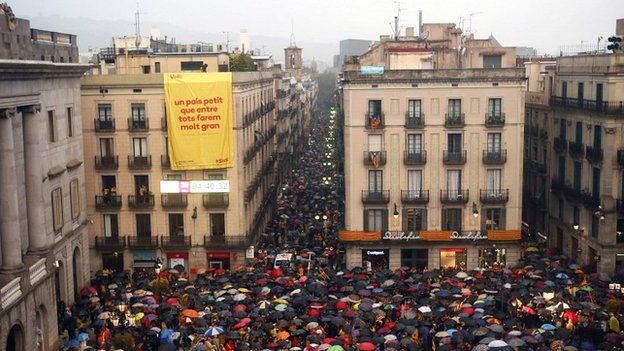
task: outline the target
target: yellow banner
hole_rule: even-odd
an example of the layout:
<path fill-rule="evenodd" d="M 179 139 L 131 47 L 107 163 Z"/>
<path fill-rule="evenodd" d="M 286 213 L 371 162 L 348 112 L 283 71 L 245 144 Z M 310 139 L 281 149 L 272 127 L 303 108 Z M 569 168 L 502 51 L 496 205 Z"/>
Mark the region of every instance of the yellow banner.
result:
<path fill-rule="evenodd" d="M 224 73 L 173 73 L 164 75 L 164 86 L 167 112 L 168 146 L 170 161 L 172 170 L 194 170 L 233 167 L 232 75 L 229 71 Z"/>

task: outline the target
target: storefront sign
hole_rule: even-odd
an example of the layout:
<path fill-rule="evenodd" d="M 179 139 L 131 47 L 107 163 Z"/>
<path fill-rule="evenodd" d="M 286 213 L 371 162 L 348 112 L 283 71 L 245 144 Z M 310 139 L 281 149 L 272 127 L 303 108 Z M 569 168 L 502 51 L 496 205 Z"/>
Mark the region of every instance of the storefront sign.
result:
<path fill-rule="evenodd" d="M 386 231 L 381 239 L 385 240 L 398 241 L 404 240 L 405 241 L 416 240 L 420 239 L 420 237 L 419 232 L 415 232 L 411 231 L 406 233 L 407 232 Z"/>
<path fill-rule="evenodd" d="M 451 240 L 485 240 L 488 238 L 486 232 L 478 231 L 473 231 L 461 232 L 453 231 L 451 234 Z"/>
<path fill-rule="evenodd" d="M 208 252 L 207 254 L 207 258 L 210 259 L 229 259 L 230 257 L 230 253 L 228 252 Z"/>
<path fill-rule="evenodd" d="M 230 185 L 228 180 L 160 180 L 160 193 L 229 193 L 230 189 Z"/>
<path fill-rule="evenodd" d="M 386 254 L 385 250 L 366 250 L 366 255 L 375 256 L 379 256 L 386 255 Z"/>
<path fill-rule="evenodd" d="M 156 253 L 152 251 L 134 251 L 133 254 L 134 261 L 156 261 Z"/>
<path fill-rule="evenodd" d="M 246 248 L 245 255 L 246 259 L 253 259 L 255 255 L 255 248 L 254 246 L 250 246 L 247 250 Z"/>
<path fill-rule="evenodd" d="M 176 253 L 167 253 L 166 255 L 168 259 L 177 258 L 181 258 L 188 259 L 189 257 L 189 256 L 188 252 L 180 252 Z"/>
<path fill-rule="evenodd" d="M 361 74 L 374 75 L 383 75 L 384 71 L 384 66 L 361 66 L 360 68 L 360 72 Z"/>

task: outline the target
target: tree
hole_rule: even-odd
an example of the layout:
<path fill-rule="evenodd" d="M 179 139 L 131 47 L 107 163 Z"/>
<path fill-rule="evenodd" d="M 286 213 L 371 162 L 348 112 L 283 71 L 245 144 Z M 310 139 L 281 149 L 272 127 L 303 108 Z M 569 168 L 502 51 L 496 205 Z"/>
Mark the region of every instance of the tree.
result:
<path fill-rule="evenodd" d="M 257 67 L 252 58 L 249 54 L 242 53 L 240 54 L 232 54 L 228 57 L 230 57 L 230 71 L 233 72 L 256 71 Z"/>

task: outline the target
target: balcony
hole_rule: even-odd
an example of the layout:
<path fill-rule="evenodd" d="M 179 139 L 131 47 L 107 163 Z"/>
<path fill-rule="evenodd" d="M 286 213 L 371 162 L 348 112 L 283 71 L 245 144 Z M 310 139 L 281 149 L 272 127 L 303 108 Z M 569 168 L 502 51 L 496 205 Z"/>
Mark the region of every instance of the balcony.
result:
<path fill-rule="evenodd" d="M 603 161 L 603 149 L 601 148 L 596 148 L 592 146 L 586 146 L 585 152 L 586 158 L 587 159 L 589 163 L 595 164 L 600 163 Z"/>
<path fill-rule="evenodd" d="M 568 145 L 566 140 L 558 137 L 555 137 L 553 146 L 555 151 L 560 154 L 564 153 L 567 151 L 567 147 Z"/>
<path fill-rule="evenodd" d="M 566 186 L 564 182 L 560 180 L 556 179 L 552 179 L 551 186 L 551 192 L 558 194 L 561 194 L 566 188 Z"/>
<path fill-rule="evenodd" d="M 505 113 L 499 114 L 497 114 L 499 115 L 486 113 L 485 116 L 485 123 L 486 127 L 492 128 L 497 127 L 503 127 L 505 124 Z"/>
<path fill-rule="evenodd" d="M 373 116 L 366 112 L 365 117 L 365 129 L 372 131 L 378 130 L 379 129 L 383 129 L 385 126 L 385 117 L 383 113 L 382 113 L 378 116 Z"/>
<path fill-rule="evenodd" d="M 449 113 L 445 114 L 445 127 L 448 128 L 461 128 L 465 126 L 465 113 L 447 114 Z"/>
<path fill-rule="evenodd" d="M 541 129 L 540 127 L 539 133 L 539 137 L 544 140 L 547 140 L 548 138 L 548 131 L 544 129 Z"/>
<path fill-rule="evenodd" d="M 166 132 L 168 130 L 167 125 L 167 117 L 162 117 L 161 120 L 161 130 Z"/>
<path fill-rule="evenodd" d="M 118 156 L 95 156 L 95 169 L 98 170 L 117 170 L 119 165 L 118 158 Z"/>
<path fill-rule="evenodd" d="M 155 203 L 153 194 L 147 194 L 143 195 L 128 195 L 128 204 L 129 208 L 134 209 L 152 209 Z"/>
<path fill-rule="evenodd" d="M 131 118 L 128 118 L 128 129 L 130 132 L 134 132 L 147 131 L 148 129 L 149 123 L 149 119 L 147 118 L 143 120 L 139 120 Z"/>
<path fill-rule="evenodd" d="M 408 129 L 422 129 L 424 126 L 424 114 L 422 114 L 422 113 L 417 116 L 412 116 L 411 117 L 409 113 L 406 114 L 405 123 L 405 128 Z"/>
<path fill-rule="evenodd" d="M 622 101 L 616 102 L 589 100 L 581 100 L 574 98 L 565 98 L 557 96 L 550 96 L 550 105 L 568 109 L 575 109 L 607 114 L 608 115 L 624 116 L 624 105 Z"/>
<path fill-rule="evenodd" d="M 215 193 L 213 194 L 207 194 L 203 195 L 203 206 L 206 208 L 221 208 L 229 206 L 229 194 L 225 193 Z"/>
<path fill-rule="evenodd" d="M 373 166 L 376 168 L 385 165 L 387 160 L 386 155 L 386 151 L 364 151 L 363 154 L 363 160 L 365 165 L 369 166 Z"/>
<path fill-rule="evenodd" d="M 408 204 L 425 204 L 429 202 L 429 190 L 401 190 L 401 199 L 403 203 Z"/>
<path fill-rule="evenodd" d="M 95 236 L 95 249 L 101 251 L 123 251 L 125 248 L 125 237 L 121 236 L 112 236 L 108 237 L 100 236 Z"/>
<path fill-rule="evenodd" d="M 170 169 L 171 167 L 170 159 L 168 155 L 161 155 L 161 165 L 162 169 Z"/>
<path fill-rule="evenodd" d="M 246 249 L 251 243 L 251 237 L 246 235 L 205 235 L 204 238 L 204 246 L 206 249 L 217 250 L 227 250 Z"/>
<path fill-rule="evenodd" d="M 466 150 L 462 150 L 464 151 L 444 151 L 443 154 L 443 163 L 446 165 L 462 165 L 466 163 L 466 154 L 467 156 Z"/>
<path fill-rule="evenodd" d="M 576 158 L 582 158 L 584 155 L 585 147 L 582 143 L 571 141 L 569 141 L 568 146 L 568 150 L 571 157 Z"/>
<path fill-rule="evenodd" d="M 191 248 L 191 236 L 176 235 L 174 236 L 161 236 L 161 245 L 164 250 L 187 250 Z"/>
<path fill-rule="evenodd" d="M 534 172 L 540 174 L 545 175 L 547 170 L 546 169 L 546 165 L 538 162 L 537 161 L 529 160 L 528 163 L 528 168 Z"/>
<path fill-rule="evenodd" d="M 366 204 L 387 204 L 389 201 L 389 190 L 376 190 L 371 191 L 367 190 L 362 190 L 362 202 Z"/>
<path fill-rule="evenodd" d="M 530 125 L 532 126 L 529 126 L 530 135 L 534 137 L 538 137 L 539 135 L 539 126 L 534 125 Z"/>
<path fill-rule="evenodd" d="M 426 163 L 427 159 L 427 152 L 424 150 L 419 151 L 421 152 L 416 152 L 404 151 L 404 164 L 407 165 L 423 165 Z"/>
<path fill-rule="evenodd" d="M 113 210 L 120 209 L 122 205 L 122 197 L 119 195 L 95 195 L 95 205 L 96 209 L 101 210 Z"/>
<path fill-rule="evenodd" d="M 148 236 L 144 235 L 142 236 L 130 236 L 126 239 L 128 239 L 128 244 L 127 242 L 129 248 L 135 250 L 150 250 L 158 248 L 158 236 Z"/>
<path fill-rule="evenodd" d="M 487 165 L 498 165 L 506 163 L 507 159 L 507 150 L 491 151 L 484 150 L 483 153 L 483 163 Z"/>
<path fill-rule="evenodd" d="M 188 204 L 187 194 L 161 194 L 161 204 L 163 208 L 186 208 Z"/>
<path fill-rule="evenodd" d="M 128 167 L 133 170 L 142 170 L 151 169 L 152 164 L 151 155 L 145 156 L 136 156 L 128 155 Z"/>
<path fill-rule="evenodd" d="M 484 204 L 504 204 L 508 202 L 509 198 L 509 189 L 495 189 L 497 190 L 490 189 L 485 190 L 480 190 L 480 201 Z"/>
<path fill-rule="evenodd" d="M 113 119 L 106 120 L 94 119 L 94 126 L 95 132 L 114 132 L 115 130 L 115 120 Z"/>
<path fill-rule="evenodd" d="M 469 200 L 469 189 L 459 189 L 457 190 L 440 190 L 440 202 L 444 204 L 466 204 Z"/>

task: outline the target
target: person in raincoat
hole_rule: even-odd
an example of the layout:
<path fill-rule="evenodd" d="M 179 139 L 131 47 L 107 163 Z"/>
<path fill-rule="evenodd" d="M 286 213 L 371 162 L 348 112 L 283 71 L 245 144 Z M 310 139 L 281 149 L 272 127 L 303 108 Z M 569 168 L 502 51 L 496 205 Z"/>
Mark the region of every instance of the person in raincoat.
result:
<path fill-rule="evenodd" d="M 609 325 L 609 329 L 614 332 L 617 333 L 619 333 L 621 329 L 620 326 L 619 320 L 617 319 L 613 313 L 610 313 Z"/>

